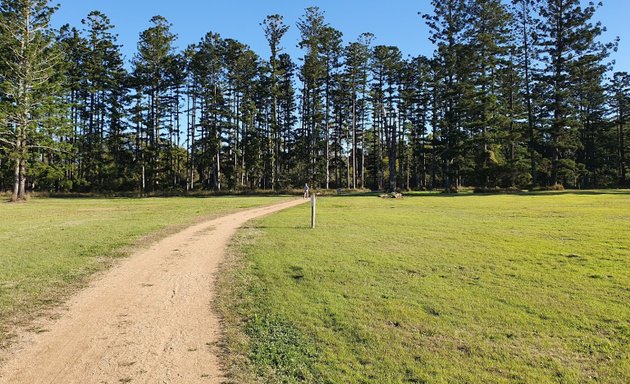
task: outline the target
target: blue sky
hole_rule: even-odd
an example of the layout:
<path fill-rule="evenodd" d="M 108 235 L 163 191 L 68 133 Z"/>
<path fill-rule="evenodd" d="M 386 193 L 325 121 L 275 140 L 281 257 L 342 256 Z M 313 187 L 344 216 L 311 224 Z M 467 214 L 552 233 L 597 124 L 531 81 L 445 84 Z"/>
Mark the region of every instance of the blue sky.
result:
<path fill-rule="evenodd" d="M 376 36 L 375 44 L 397 45 L 406 55 L 429 54 L 434 50 L 428 40 L 428 30 L 418 12 L 431 12 L 430 0 L 324 0 L 318 1 L 290 0 L 67 0 L 56 0 L 62 4 L 53 21 L 56 28 L 67 23 L 81 28 L 80 21 L 92 10 L 99 10 L 108 15 L 115 27 L 126 58 L 130 59 L 135 51 L 139 33 L 148 27 L 150 18 L 158 14 L 166 17 L 173 25 L 173 30 L 179 37 L 177 47 L 182 48 L 199 41 L 208 31 L 216 32 L 226 38 L 234 38 L 248 45 L 265 58 L 269 55 L 266 41 L 259 23 L 268 15 L 276 13 L 283 15 L 291 28 L 283 41 L 286 51 L 296 58 L 301 54 L 296 47 L 299 35 L 295 25 L 306 7 L 315 5 L 325 11 L 327 21 L 334 27 L 343 32 L 345 41 L 352 41 L 363 32 L 373 32 Z M 619 51 L 612 56 L 617 61 L 616 70 L 630 71 L 630 31 L 628 15 L 630 15 L 630 0 L 604 0 L 604 5 L 595 17 L 609 29 L 603 39 L 609 42 L 617 36 L 621 37 Z"/>

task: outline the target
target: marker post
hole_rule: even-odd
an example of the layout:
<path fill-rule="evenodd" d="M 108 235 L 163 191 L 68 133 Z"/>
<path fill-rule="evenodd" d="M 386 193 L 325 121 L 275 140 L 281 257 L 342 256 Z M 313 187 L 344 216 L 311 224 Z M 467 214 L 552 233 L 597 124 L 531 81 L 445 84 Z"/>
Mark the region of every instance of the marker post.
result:
<path fill-rule="evenodd" d="M 312 193 L 311 196 L 311 228 L 314 229 L 316 225 L 316 219 L 315 221 L 316 213 L 316 197 L 315 193 Z"/>

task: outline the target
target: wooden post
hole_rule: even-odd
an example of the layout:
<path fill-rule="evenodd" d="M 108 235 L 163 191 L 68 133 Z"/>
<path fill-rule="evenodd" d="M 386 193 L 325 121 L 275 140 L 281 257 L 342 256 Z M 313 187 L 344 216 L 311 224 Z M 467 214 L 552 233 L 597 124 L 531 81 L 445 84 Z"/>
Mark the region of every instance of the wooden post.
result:
<path fill-rule="evenodd" d="M 316 220 L 315 222 L 316 212 L 316 197 L 315 193 L 312 193 L 311 196 L 311 228 L 313 229 L 315 228 Z"/>

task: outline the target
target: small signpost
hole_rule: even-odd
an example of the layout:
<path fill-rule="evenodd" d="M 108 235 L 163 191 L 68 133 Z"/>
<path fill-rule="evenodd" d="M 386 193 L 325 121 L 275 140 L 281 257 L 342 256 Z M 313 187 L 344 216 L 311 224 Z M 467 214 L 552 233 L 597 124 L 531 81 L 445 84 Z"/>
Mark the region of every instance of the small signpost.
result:
<path fill-rule="evenodd" d="M 312 193 L 311 196 L 311 228 L 314 229 L 316 224 L 316 219 L 315 221 L 316 213 L 316 197 L 315 193 Z"/>

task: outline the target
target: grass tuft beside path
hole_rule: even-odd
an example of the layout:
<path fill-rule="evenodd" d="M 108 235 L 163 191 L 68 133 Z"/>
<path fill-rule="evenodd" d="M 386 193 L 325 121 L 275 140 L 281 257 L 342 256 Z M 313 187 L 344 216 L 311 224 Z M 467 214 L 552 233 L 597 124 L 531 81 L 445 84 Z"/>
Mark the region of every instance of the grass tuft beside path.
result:
<path fill-rule="evenodd" d="M 113 259 L 127 254 L 130 246 L 140 243 L 149 243 L 166 234 L 202 218 L 248 208 L 273 204 L 287 199 L 279 197 L 214 197 L 206 198 L 93 199 L 36 199 L 24 204 L 0 203 L 0 344 L 6 339 L 9 321 L 19 321 L 30 316 L 39 309 L 56 302 L 62 298 L 87 276 L 107 266 Z"/>
<path fill-rule="evenodd" d="M 308 206 L 301 206 L 260 220 L 241 236 L 220 280 L 221 296 L 218 305 L 226 319 L 226 345 L 233 382 L 290 383 L 548 383 L 630 383 L 630 194 L 576 193 L 515 195 L 413 196 L 400 200 L 387 200 L 374 197 L 332 197 L 319 200 L 317 230 L 309 230 Z"/>

